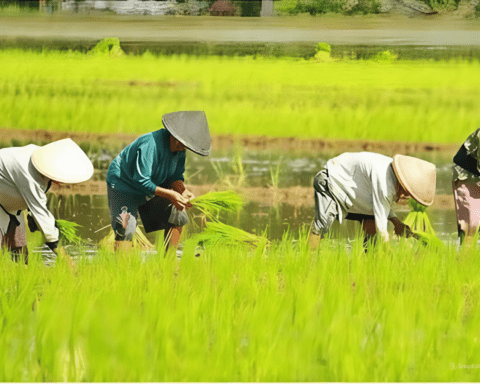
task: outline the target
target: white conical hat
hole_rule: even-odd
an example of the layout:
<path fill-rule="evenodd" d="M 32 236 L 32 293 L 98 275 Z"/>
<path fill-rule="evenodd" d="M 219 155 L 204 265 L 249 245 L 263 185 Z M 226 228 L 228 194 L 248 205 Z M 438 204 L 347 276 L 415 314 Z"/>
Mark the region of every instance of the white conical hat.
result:
<path fill-rule="evenodd" d="M 393 161 L 392 165 L 397 178 L 402 186 L 416 201 L 425 206 L 428 206 L 432 204 L 435 196 L 436 178 L 436 168 L 434 164 L 417 158 L 397 154 L 393 157 Z"/>
<path fill-rule="evenodd" d="M 94 170 L 93 164 L 80 147 L 72 139 L 68 138 L 62 140 L 56 141 L 39 148 L 33 152 L 31 159 L 34 166 L 40 173 L 52 180 L 64 183 L 81 183 L 91 178 L 93 174 Z"/>

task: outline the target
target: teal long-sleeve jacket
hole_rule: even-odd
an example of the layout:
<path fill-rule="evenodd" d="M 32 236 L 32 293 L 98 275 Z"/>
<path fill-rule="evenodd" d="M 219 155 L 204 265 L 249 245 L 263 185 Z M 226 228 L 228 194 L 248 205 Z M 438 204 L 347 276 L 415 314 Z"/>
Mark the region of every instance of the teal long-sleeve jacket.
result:
<path fill-rule="evenodd" d="M 170 150 L 169 142 L 170 134 L 166 129 L 162 129 L 143 135 L 138 138 L 131 144 L 122 150 L 120 154 L 113 160 L 109 167 L 107 175 L 107 182 L 112 185 L 119 191 L 131 194 L 149 196 L 154 194 L 157 186 L 168 188 L 175 181 L 179 180 L 184 181 L 183 174 L 185 170 L 185 165 L 186 151 L 176 152 L 175 153 Z"/>

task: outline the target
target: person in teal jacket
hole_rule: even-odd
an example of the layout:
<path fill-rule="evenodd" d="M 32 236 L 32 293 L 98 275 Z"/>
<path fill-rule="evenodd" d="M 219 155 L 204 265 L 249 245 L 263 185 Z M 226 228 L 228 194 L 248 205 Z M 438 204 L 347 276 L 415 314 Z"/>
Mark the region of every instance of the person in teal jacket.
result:
<path fill-rule="evenodd" d="M 186 154 L 186 148 L 203 156 L 208 156 L 211 148 L 211 139 L 204 111 L 183 111 L 165 114 L 162 119 L 165 128 L 142 135 L 124 149 L 110 164 L 107 175 L 108 201 L 112 227 L 115 233 L 115 249 L 122 248 L 126 249 L 131 247 L 131 241 L 135 232 L 139 212 L 147 232 L 164 229 L 166 239 L 170 245 L 177 247 L 183 227 L 189 220 L 185 212 L 192 206 L 190 202 L 195 196 L 184 185 L 184 177 Z"/>

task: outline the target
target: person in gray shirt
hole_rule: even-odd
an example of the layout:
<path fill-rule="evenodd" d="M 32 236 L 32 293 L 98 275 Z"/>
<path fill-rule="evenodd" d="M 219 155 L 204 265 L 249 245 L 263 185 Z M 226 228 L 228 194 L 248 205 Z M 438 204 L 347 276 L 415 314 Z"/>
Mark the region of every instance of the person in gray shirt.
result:
<path fill-rule="evenodd" d="M 0 245 L 12 253 L 16 260 L 21 252 L 25 255 L 25 262 L 28 263 L 28 258 L 25 222 L 22 211 L 28 209 L 28 223 L 31 230 L 39 229 L 43 232 L 46 243 L 54 252 L 58 254 L 58 247 L 59 231 L 55 224 L 55 218 L 47 207 L 47 198 L 46 194 L 52 183 L 78 183 L 88 180 L 93 174 L 93 165 L 86 155 L 77 144 L 70 139 L 63 139 L 41 147 L 32 144 L 22 147 L 13 147 L 0 149 Z"/>
<path fill-rule="evenodd" d="M 421 204 L 427 206 L 432 204 L 435 195 L 436 171 L 434 164 L 410 156 L 396 155 L 392 158 L 379 154 L 368 152 L 345 153 L 328 161 L 324 169 L 317 174 L 314 179 L 315 219 L 311 230 L 310 243 L 312 247 L 318 246 L 319 241 L 329 230 L 335 219 L 342 223 L 344 219 L 360 221 L 367 239 L 378 233 L 384 241 L 389 241 L 389 235 L 387 229 L 388 220 L 392 222 L 397 235 L 410 234 L 410 229 L 398 219 L 392 209 L 393 204 L 403 197 L 412 197 Z"/>

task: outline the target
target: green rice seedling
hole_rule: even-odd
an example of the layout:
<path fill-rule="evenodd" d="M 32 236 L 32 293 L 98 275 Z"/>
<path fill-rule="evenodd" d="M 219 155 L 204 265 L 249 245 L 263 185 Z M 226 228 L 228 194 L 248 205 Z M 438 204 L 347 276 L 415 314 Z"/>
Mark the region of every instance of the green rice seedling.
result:
<path fill-rule="evenodd" d="M 246 171 L 244 166 L 243 157 L 243 148 L 236 146 L 233 157 L 230 164 L 234 173 L 234 177 L 230 176 L 227 180 L 228 184 L 233 188 L 237 189 L 243 186 L 246 186 Z"/>
<path fill-rule="evenodd" d="M 158 127 L 158 115 L 174 110 L 201 109 L 206 111 L 212 134 L 259 135 L 282 137 L 294 136 L 305 138 L 332 138 L 437 142 L 462 142 L 477 124 L 480 98 L 475 97 L 480 79 L 480 63 L 461 61 L 441 62 L 396 60 L 389 64 L 370 61 L 317 63 L 309 60 L 266 59 L 246 57 L 222 57 L 158 56 L 146 58 L 126 55 L 120 58 L 55 51 L 40 53 L 4 49 L 0 54 L 0 112 L 3 126 L 21 129 L 45 129 L 70 132 L 129 133 L 144 134 L 146 126 Z"/>
<path fill-rule="evenodd" d="M 85 241 L 77 235 L 77 228 L 81 227 L 79 224 L 65 220 L 56 220 L 56 226 L 58 227 L 60 235 L 60 240 L 72 244 L 79 245 Z"/>
<path fill-rule="evenodd" d="M 142 249 L 153 249 L 154 245 L 148 240 L 141 230 L 139 226 L 137 226 L 132 241 L 134 247 Z M 113 250 L 115 241 L 115 234 L 112 228 L 108 235 L 103 238 L 99 243 L 100 246 L 105 248 L 109 250 Z"/>
<path fill-rule="evenodd" d="M 264 246 L 269 243 L 264 234 L 260 236 L 252 234 L 240 229 L 220 222 L 207 222 L 204 231 L 194 237 L 197 241 L 197 243 L 210 244 L 220 243 L 224 244 L 237 245 L 243 243 L 255 246 L 263 245 Z"/>
<path fill-rule="evenodd" d="M 411 197 L 408 201 L 408 204 L 411 209 L 411 211 L 404 220 L 404 224 L 408 225 L 413 232 L 412 237 L 418 240 L 423 244 L 427 245 L 430 244 L 435 247 L 440 248 L 444 245 L 442 241 L 436 236 L 433 228 L 430 222 L 430 220 L 426 212 L 427 207 L 419 203 Z"/>
<path fill-rule="evenodd" d="M 244 198 L 236 192 L 232 191 L 220 191 L 216 192 L 214 191 L 195 198 L 191 202 L 195 207 L 203 213 L 208 219 L 217 220 L 220 213 L 229 212 L 237 212 L 241 209 L 245 202 Z"/>
<path fill-rule="evenodd" d="M 431 224 L 428 216 L 426 212 L 427 207 L 419 203 L 415 199 L 411 198 L 408 200 L 408 204 L 411 209 L 411 211 L 407 216 L 403 222 L 410 227 L 412 231 L 419 232 L 424 232 L 432 235 L 436 235 Z"/>
<path fill-rule="evenodd" d="M 275 167 L 276 168 L 270 167 L 270 178 L 271 184 L 268 186 L 274 189 L 278 189 L 281 171 L 282 162 L 282 158 L 281 156 L 278 160 L 277 166 Z"/>
<path fill-rule="evenodd" d="M 74 273 L 66 265 L 58 262 L 54 268 L 46 268 L 40 256 L 32 254 L 28 268 L 11 261 L 10 255 L 0 252 L 0 382 L 223 382 L 227 381 L 244 382 L 476 382 L 480 380 L 480 371 L 474 368 L 480 352 L 478 344 L 480 249 L 475 247 L 457 252 L 456 246 L 448 245 L 440 252 L 428 247 L 414 249 L 405 242 L 393 243 L 390 252 L 379 246 L 366 258 L 364 252 L 345 249 L 345 244 L 329 239 L 316 253 L 303 246 L 292 246 L 292 236 L 286 234 L 282 240 L 274 242 L 260 254 L 251 246 L 212 243 L 201 258 L 141 257 L 141 250 L 133 249 L 129 257 L 120 258 L 102 248 L 94 258 L 81 258 Z M 362 245 L 362 236 L 354 240 Z"/>
<path fill-rule="evenodd" d="M 222 162 L 216 161 L 211 160 L 211 164 L 217 176 L 217 180 L 216 184 L 222 187 L 225 187 L 229 189 L 238 190 L 243 187 L 247 186 L 246 179 L 246 171 L 244 166 L 243 157 L 243 150 L 237 146 L 235 146 L 234 153 L 227 167 L 223 165 L 222 166 Z M 230 173 L 225 169 L 229 168 Z"/>
<path fill-rule="evenodd" d="M 429 246 L 429 245 L 437 249 L 440 249 L 444 247 L 444 243 L 437 237 L 434 234 L 421 231 L 414 231 L 412 237 L 416 239 L 425 245 Z"/>

